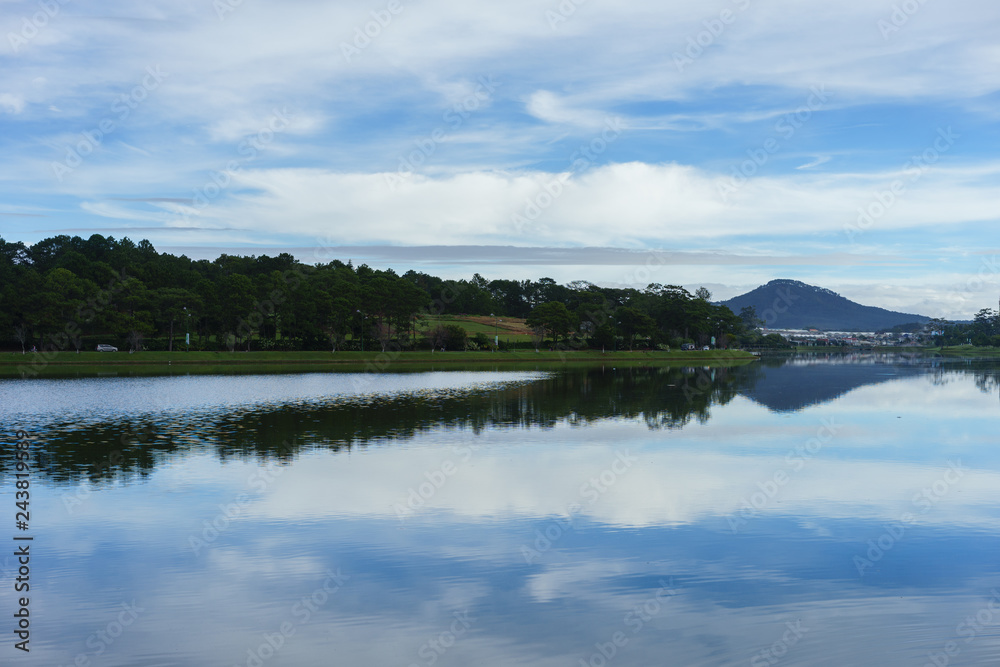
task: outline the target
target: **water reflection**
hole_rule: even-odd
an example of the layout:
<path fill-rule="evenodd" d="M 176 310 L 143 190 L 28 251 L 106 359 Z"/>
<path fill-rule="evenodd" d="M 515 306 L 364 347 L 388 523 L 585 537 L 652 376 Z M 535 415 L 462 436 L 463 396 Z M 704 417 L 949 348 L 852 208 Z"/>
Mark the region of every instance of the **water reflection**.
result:
<path fill-rule="evenodd" d="M 524 377 L 462 378 L 387 378 L 378 392 L 331 391 L 318 396 L 279 395 L 219 399 L 188 385 L 184 412 L 120 407 L 121 416 L 17 414 L 36 429 L 45 476 L 37 479 L 39 530 L 37 650 L 16 664 L 69 664 L 79 655 L 107 665 L 428 665 L 509 664 L 534 665 L 923 665 L 944 654 L 951 664 L 986 664 L 998 654 L 1000 613 L 990 606 L 999 587 L 1000 457 L 996 451 L 997 364 L 864 356 L 817 362 L 815 356 L 727 369 L 594 369 Z M 98 657 L 96 639 L 132 601 L 142 612 Z M 7 585 L 0 590 L 0 609 L 12 608 Z"/>
<path fill-rule="evenodd" d="M 832 401 L 859 388 L 909 377 L 928 376 L 936 385 L 971 376 L 981 392 L 1000 394 L 1000 372 L 996 363 L 868 353 L 853 355 L 811 355 L 766 358 L 759 364 L 730 367 L 600 367 L 549 373 L 427 373 L 372 376 L 368 374 L 315 374 L 240 377 L 232 376 L 0 381 L 0 413 L 16 427 L 44 436 L 46 446 L 38 451 L 40 470 L 58 481 L 125 479 L 147 475 L 164 455 L 211 450 L 222 460 L 243 456 L 290 458 L 304 448 L 320 447 L 336 451 L 411 438 L 416 434 L 443 427 L 465 429 L 479 435 L 484 429 L 591 425 L 612 419 L 640 419 L 650 428 L 680 429 L 692 422 L 707 423 L 713 406 L 724 406 L 740 395 L 777 412 L 795 412 Z M 2 458 L 0 472 L 9 469 L 9 458 Z"/>
<path fill-rule="evenodd" d="M 229 379 L 228 391 L 199 377 L 196 385 L 182 378 L 159 378 L 104 380 L 103 389 L 113 393 L 112 410 L 94 416 L 88 387 L 79 389 L 76 402 L 66 396 L 81 380 L 7 382 L 7 392 L 23 391 L 23 384 L 31 385 L 32 409 L 11 415 L 20 429 L 44 434 L 45 447 L 39 451 L 39 468 L 59 481 L 96 480 L 146 475 L 163 456 L 189 450 L 212 450 L 221 460 L 245 456 L 292 458 L 299 450 L 317 447 L 338 451 L 378 443 L 405 440 L 433 429 L 467 429 L 476 435 L 487 429 L 523 427 L 550 428 L 561 423 L 580 426 L 607 420 L 640 418 L 651 428 L 681 428 L 692 420 L 708 421 L 711 405 L 724 405 L 753 383 L 755 366 L 727 368 L 595 368 L 552 374 L 525 373 L 499 374 L 507 379 L 485 387 L 480 376 L 495 378 L 497 374 L 457 374 L 462 379 L 477 378 L 481 381 L 450 389 L 436 385 L 449 374 L 379 376 L 387 391 L 352 392 L 357 384 L 369 389 L 370 377 L 363 374 L 336 376 L 340 390 L 304 398 L 301 384 L 309 385 L 312 376 L 287 376 L 281 379 L 294 385 L 297 394 L 289 396 L 273 386 L 271 396 L 256 388 L 252 396 L 236 401 L 247 378 Z M 58 405 L 48 410 L 44 402 L 50 395 Z M 184 399 L 180 409 L 165 394 Z M 149 409 L 152 397 L 166 408 Z M 125 398 L 129 405 L 113 404 Z"/>

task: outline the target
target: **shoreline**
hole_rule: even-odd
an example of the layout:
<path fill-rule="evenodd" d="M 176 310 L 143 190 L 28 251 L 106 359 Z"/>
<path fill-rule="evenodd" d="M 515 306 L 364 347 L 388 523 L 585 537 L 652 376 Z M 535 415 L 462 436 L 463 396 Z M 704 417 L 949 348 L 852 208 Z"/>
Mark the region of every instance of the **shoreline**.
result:
<path fill-rule="evenodd" d="M 674 352 L 656 351 L 645 352 L 543 351 L 490 352 L 486 351 L 464 352 L 457 351 L 437 352 L 412 351 L 396 352 L 271 352 L 267 351 L 203 352 L 76 352 L 64 351 L 53 353 L 12 352 L 0 353 L 0 366 L 99 365 L 158 365 L 162 364 L 195 365 L 210 364 L 221 365 L 262 364 L 341 364 L 434 362 L 439 363 L 498 363 L 528 361 L 680 360 L 685 360 L 742 359 L 752 360 L 759 357 L 748 352 L 736 350 Z"/>
<path fill-rule="evenodd" d="M 760 358 L 748 352 L 733 350 L 703 351 L 597 352 L 593 351 L 442 352 L 190 352 L 99 353 L 95 352 L 19 353 L 0 353 L 0 377 L 22 377 L 63 373 L 97 373 L 133 370 L 146 373 L 168 372 L 173 370 L 218 373 L 253 370 L 298 372 L 307 371 L 347 371 L 388 372 L 398 367 L 414 370 L 419 368 L 496 367 L 578 364 L 598 365 L 607 363 L 635 365 L 655 364 L 674 365 L 729 365 L 753 362 Z"/>

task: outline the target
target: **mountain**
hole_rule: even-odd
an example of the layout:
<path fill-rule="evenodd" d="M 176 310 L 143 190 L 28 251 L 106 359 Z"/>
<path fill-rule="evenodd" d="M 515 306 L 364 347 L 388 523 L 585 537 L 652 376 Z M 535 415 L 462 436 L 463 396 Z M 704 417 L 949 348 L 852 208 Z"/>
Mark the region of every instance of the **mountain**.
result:
<path fill-rule="evenodd" d="M 875 331 L 913 322 L 926 323 L 930 318 L 920 315 L 897 312 L 871 306 L 865 306 L 849 300 L 830 290 L 793 280 L 780 279 L 774 280 L 743 295 L 721 302 L 738 315 L 745 306 L 753 306 L 768 328 L 789 329 L 807 329 L 812 328 L 829 331 Z"/>

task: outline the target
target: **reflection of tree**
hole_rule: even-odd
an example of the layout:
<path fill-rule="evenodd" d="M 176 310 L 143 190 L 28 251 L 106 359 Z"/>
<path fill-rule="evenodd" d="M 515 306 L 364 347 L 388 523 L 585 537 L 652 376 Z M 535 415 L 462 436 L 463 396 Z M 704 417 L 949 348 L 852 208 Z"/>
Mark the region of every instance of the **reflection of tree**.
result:
<path fill-rule="evenodd" d="M 1000 396 L 1000 367 L 994 362 L 984 362 L 973 360 L 956 360 L 953 366 L 942 366 L 936 369 L 932 377 L 933 384 L 946 384 L 962 377 L 972 376 L 975 386 L 983 393 L 996 393 Z"/>
<path fill-rule="evenodd" d="M 812 364 L 818 366 L 811 378 L 831 377 L 823 372 L 846 366 L 869 366 L 871 358 L 840 357 L 821 364 L 816 357 L 785 357 L 737 367 L 687 367 L 591 368 L 561 371 L 548 378 L 524 384 L 469 390 L 432 390 L 389 396 L 355 396 L 303 404 L 266 406 L 250 410 L 175 414 L 85 424 L 71 423 L 55 424 L 34 435 L 37 470 L 56 482 L 78 483 L 84 479 L 94 483 L 140 480 L 169 457 L 205 451 L 220 459 L 292 460 L 302 450 L 321 448 L 338 451 L 383 444 L 444 428 L 479 433 L 486 429 L 547 428 L 560 424 L 587 425 L 610 419 L 639 419 L 651 429 L 681 429 L 693 420 L 703 423 L 710 419 L 713 406 L 728 404 L 737 394 L 750 395 L 775 378 L 762 382 L 766 376 Z M 1000 393 L 1000 368 L 995 361 L 895 359 L 891 362 L 907 367 L 923 365 L 922 372 L 933 382 L 970 378 L 981 391 Z M 12 447 L 4 447 L 0 456 L 0 481 L 13 471 Z M 0 437 L 1 446 L 13 434 Z"/>
<path fill-rule="evenodd" d="M 975 373 L 975 384 L 983 393 L 991 393 L 1000 389 L 1000 378 L 997 374 Z"/>
<path fill-rule="evenodd" d="M 83 425 L 59 423 L 37 434 L 38 469 L 56 482 L 92 482 L 127 481 L 143 477 L 168 457 L 187 452 L 209 451 L 222 460 L 233 458 L 289 459 L 303 449 L 322 448 L 338 451 L 409 438 L 436 429 L 464 429 L 476 434 L 488 428 L 548 428 L 561 423 L 584 425 L 614 418 L 639 419 L 652 428 L 678 429 L 695 419 L 707 422 L 712 405 L 728 403 L 740 390 L 752 384 L 759 370 L 753 365 L 730 368 L 592 368 L 562 372 L 544 380 L 494 389 L 425 391 L 386 397 L 357 396 L 310 404 L 274 406 L 224 413 L 171 415 Z M 11 471 L 11 459 L 0 459 L 1 472 Z"/>

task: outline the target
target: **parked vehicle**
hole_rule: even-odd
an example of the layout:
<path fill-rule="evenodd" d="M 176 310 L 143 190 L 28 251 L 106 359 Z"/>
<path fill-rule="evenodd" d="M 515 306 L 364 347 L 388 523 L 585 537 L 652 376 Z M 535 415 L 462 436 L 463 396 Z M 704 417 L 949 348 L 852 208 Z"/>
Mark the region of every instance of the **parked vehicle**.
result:
<path fill-rule="evenodd" d="M 681 350 L 687 351 L 690 350 L 695 350 L 695 345 L 692 343 L 685 343 L 681 345 Z"/>
<path fill-rule="evenodd" d="M 702 350 L 705 351 L 709 351 L 710 349 L 710 347 L 706 345 L 707 346 L 703 346 Z"/>
<path fill-rule="evenodd" d="M 114 346 L 106 344 L 98 344 L 95 351 L 102 352 L 117 352 L 118 348 Z"/>

